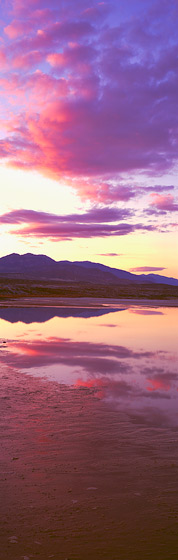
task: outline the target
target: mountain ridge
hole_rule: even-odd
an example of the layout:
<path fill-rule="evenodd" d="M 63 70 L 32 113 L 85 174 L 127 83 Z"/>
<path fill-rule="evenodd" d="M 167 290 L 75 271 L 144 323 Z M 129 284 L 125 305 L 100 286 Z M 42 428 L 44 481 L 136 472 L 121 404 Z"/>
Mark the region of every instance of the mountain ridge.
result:
<path fill-rule="evenodd" d="M 143 284 L 148 283 L 155 284 L 165 284 L 174 286 L 178 286 L 178 279 L 168 277 L 156 274 L 134 274 L 124 270 L 111 267 L 102 264 L 89 261 L 71 261 L 65 260 L 57 261 L 43 254 L 26 253 L 22 255 L 15 252 L 0 258 L 0 276 L 10 278 L 31 278 L 54 279 L 62 281 L 84 282 L 88 282 L 106 284 L 110 284 L 122 282 L 127 283 Z"/>

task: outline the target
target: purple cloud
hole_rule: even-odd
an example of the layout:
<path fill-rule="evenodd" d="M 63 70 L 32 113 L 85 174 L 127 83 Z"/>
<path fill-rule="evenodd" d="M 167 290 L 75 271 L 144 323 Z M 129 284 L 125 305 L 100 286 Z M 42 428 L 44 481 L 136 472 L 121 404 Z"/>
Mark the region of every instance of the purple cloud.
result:
<path fill-rule="evenodd" d="M 14 210 L 6 213 L 0 217 L 0 223 L 19 224 L 27 223 L 36 224 L 42 223 L 45 224 L 52 224 L 64 222 L 69 223 L 91 223 L 95 224 L 109 222 L 115 222 L 119 220 L 124 220 L 132 215 L 131 211 L 127 209 L 120 209 L 113 207 L 94 207 L 84 213 L 73 214 L 63 215 L 59 215 L 37 211 L 24 209 Z"/>
<path fill-rule="evenodd" d="M 47 237 L 53 240 L 79 238 L 84 238 L 101 237 L 125 235 L 139 231 L 154 231 L 155 227 L 151 225 L 125 223 L 116 223 L 119 219 L 123 220 L 130 216 L 130 210 L 125 210 L 114 208 L 93 208 L 87 212 L 82 214 L 58 215 L 30 210 L 13 210 L 1 216 L 0 221 L 3 224 L 11 224 L 15 226 L 20 225 L 20 229 L 15 229 L 11 231 L 12 234 L 31 237 Z"/>
<path fill-rule="evenodd" d="M 120 253 L 116 253 L 112 252 L 114 253 L 97 253 L 98 256 L 103 256 L 114 257 L 118 256 L 116 257 L 121 256 L 123 255 Z"/>
<path fill-rule="evenodd" d="M 141 3 L 129 3 L 120 10 L 116 0 L 107 3 L 85 0 L 59 2 L 55 0 L 51 3 L 47 0 L 30 0 L 25 4 L 20 0 L 12 0 L 9 9 L 6 2 L 3 14 L 4 22 L 0 60 L 2 69 L 1 88 L 2 111 L 5 128 L 0 147 L 0 156 L 16 168 L 34 169 L 51 177 L 68 181 L 77 189 L 81 197 L 108 204 L 120 200 L 125 202 L 135 197 L 135 191 L 141 193 L 140 187 L 135 189 L 121 182 L 121 173 L 143 172 L 155 177 L 172 168 L 177 160 L 178 101 L 177 96 L 177 27 L 172 3 L 164 3 L 166 9 L 148 2 L 142 8 Z M 167 199 L 165 206 L 160 208 L 160 200 L 155 203 L 160 211 L 176 211 L 176 202 Z M 156 185 L 152 191 L 159 193 L 166 189 L 171 190 L 172 186 Z M 18 86 L 13 87 L 14 80 Z"/>
<path fill-rule="evenodd" d="M 175 189 L 175 186 L 173 185 L 161 185 L 157 184 L 152 186 L 147 185 L 143 186 L 139 186 L 138 190 L 138 194 L 146 194 L 151 192 L 152 193 L 161 193 L 165 191 L 171 191 Z"/>
<path fill-rule="evenodd" d="M 168 195 L 164 195 L 152 193 L 151 195 L 152 199 L 151 206 L 151 211 L 154 210 L 164 213 L 170 212 L 174 212 L 178 211 L 178 203 L 176 203 L 173 196 L 169 194 Z"/>
<path fill-rule="evenodd" d="M 152 272 L 161 271 L 166 269 L 166 267 L 145 266 L 141 266 L 143 267 L 139 267 L 131 268 L 130 271 L 133 272 Z"/>

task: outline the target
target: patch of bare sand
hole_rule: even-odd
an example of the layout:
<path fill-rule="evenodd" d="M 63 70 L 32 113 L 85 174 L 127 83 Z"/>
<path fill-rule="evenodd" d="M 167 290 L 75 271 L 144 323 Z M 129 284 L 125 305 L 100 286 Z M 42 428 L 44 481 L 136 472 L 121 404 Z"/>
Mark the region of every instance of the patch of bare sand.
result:
<path fill-rule="evenodd" d="M 0 553 L 2 560 L 38 559 L 71 560 L 143 560 L 147 559 L 170 560 L 178 556 L 178 518 L 177 514 L 178 464 L 177 430 L 147 426 L 131 422 L 125 413 L 114 411 L 101 401 L 92 389 L 70 388 L 22 374 L 12 369 L 1 366 L 0 376 L 1 382 L 1 531 Z"/>

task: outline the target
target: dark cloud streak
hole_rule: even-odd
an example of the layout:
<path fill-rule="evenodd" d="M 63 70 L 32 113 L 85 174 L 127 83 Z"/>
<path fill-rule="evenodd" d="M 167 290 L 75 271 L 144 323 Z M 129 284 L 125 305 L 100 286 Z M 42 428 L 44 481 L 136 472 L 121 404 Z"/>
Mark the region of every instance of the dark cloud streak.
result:
<path fill-rule="evenodd" d="M 96 237 L 118 236 L 127 235 L 136 231 L 154 231 L 155 227 L 151 225 L 147 225 L 139 223 L 134 224 L 130 223 L 115 223 L 116 221 L 130 218 L 131 214 L 130 210 L 113 208 L 98 208 L 92 209 L 83 214 L 58 215 L 42 212 L 38 212 L 31 210 L 14 210 L 1 216 L 0 220 L 1 224 L 10 224 L 15 226 L 20 225 L 20 229 L 11 230 L 11 233 L 15 235 L 37 237 L 47 237 L 53 239 L 89 238 Z"/>

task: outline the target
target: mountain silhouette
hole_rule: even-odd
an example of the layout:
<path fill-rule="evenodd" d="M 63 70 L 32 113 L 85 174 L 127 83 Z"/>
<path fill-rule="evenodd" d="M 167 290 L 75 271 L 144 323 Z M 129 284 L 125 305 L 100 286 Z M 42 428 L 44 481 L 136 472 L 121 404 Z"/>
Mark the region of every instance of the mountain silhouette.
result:
<path fill-rule="evenodd" d="M 131 283 L 136 284 L 153 283 L 165 284 L 174 286 L 178 286 L 178 279 L 170 278 L 156 274 L 134 274 L 127 271 L 107 266 L 99 263 L 95 263 L 88 261 L 56 261 L 45 255 L 37 255 L 30 253 L 22 255 L 14 253 L 0 258 L 0 277 L 10 278 L 48 280 L 53 280 L 76 283 L 81 282 L 90 282 L 96 284 L 101 284 L 105 285 L 122 283 L 127 284 Z"/>

